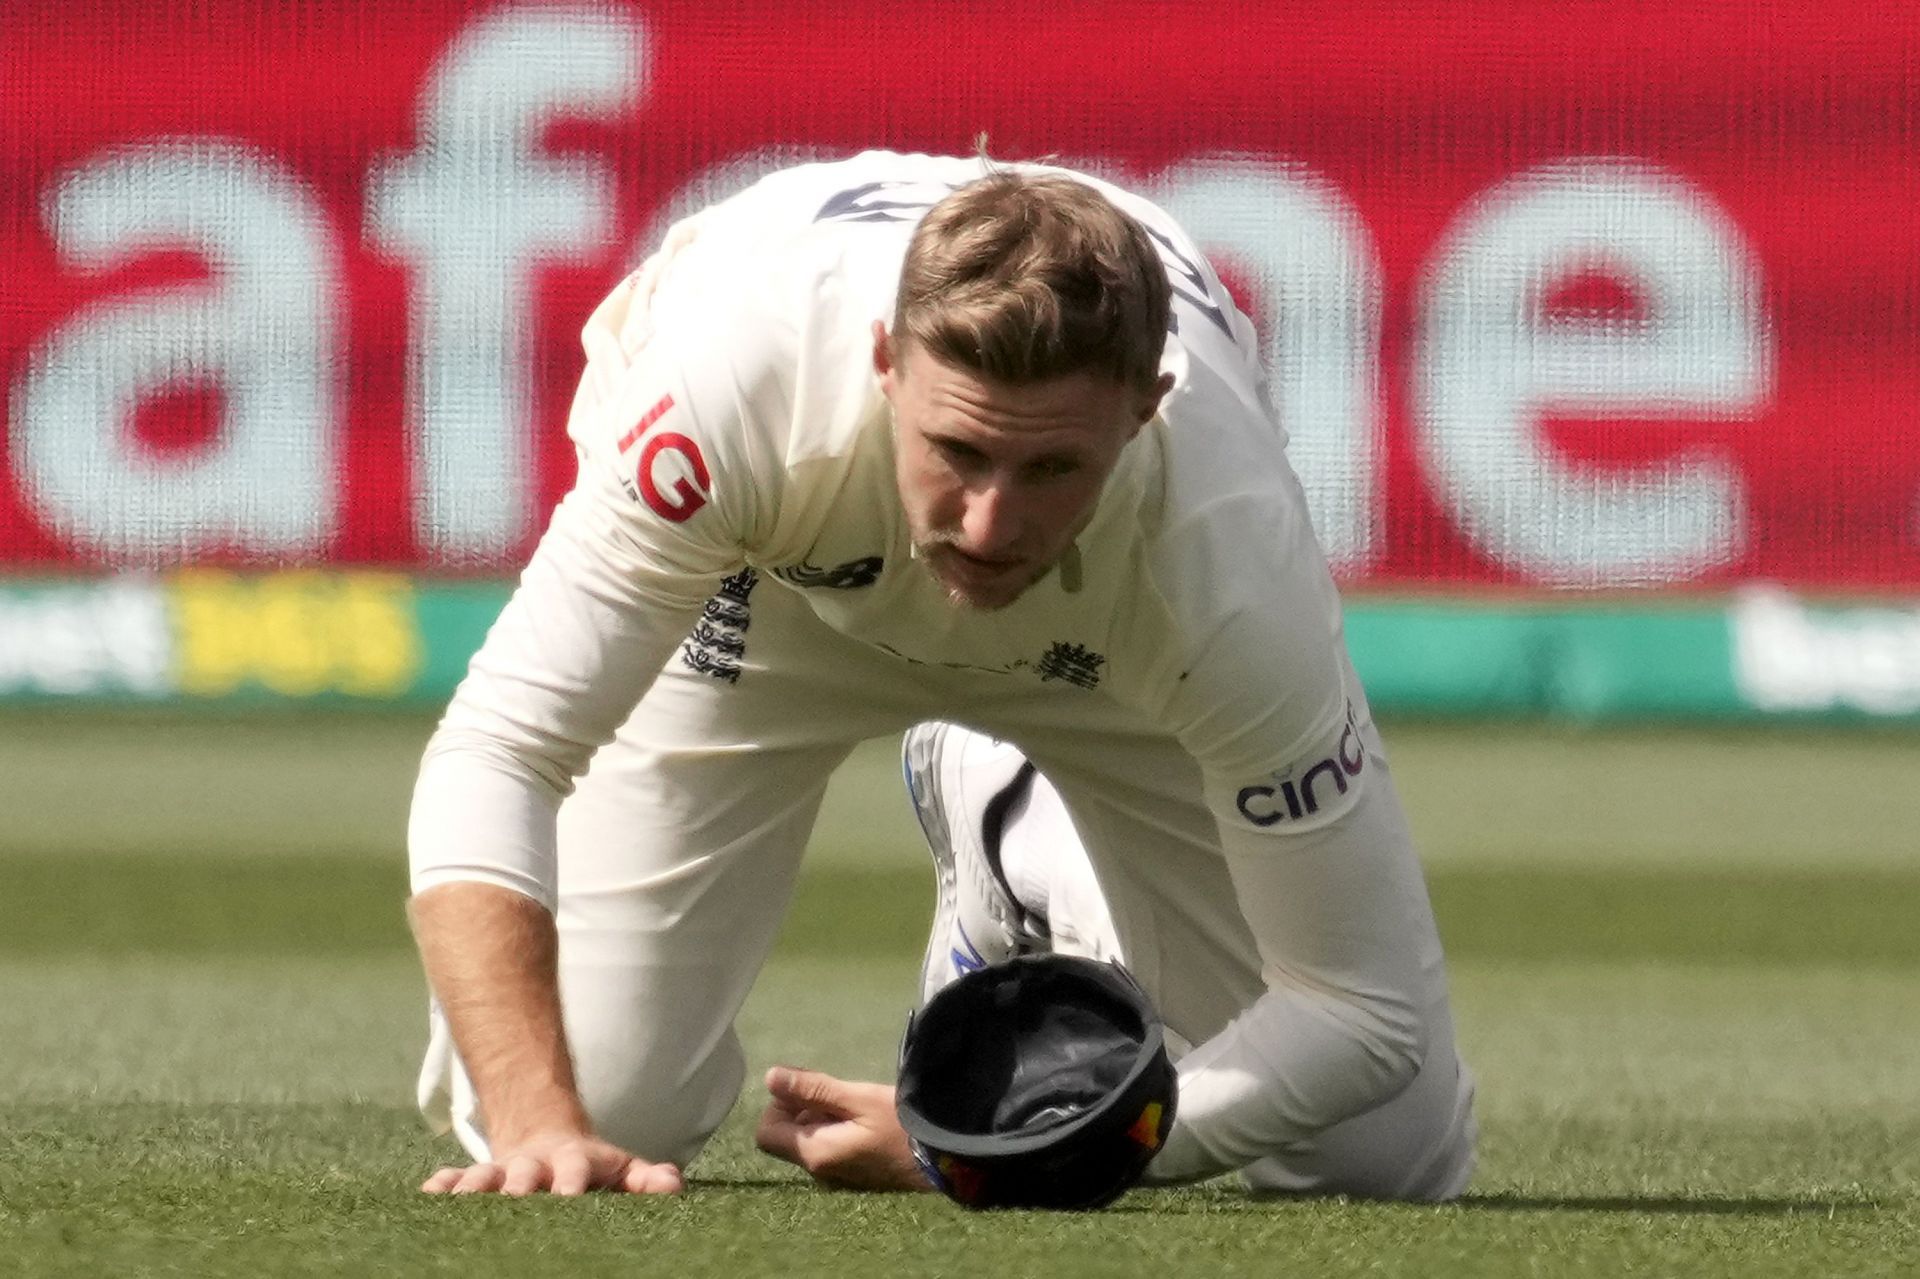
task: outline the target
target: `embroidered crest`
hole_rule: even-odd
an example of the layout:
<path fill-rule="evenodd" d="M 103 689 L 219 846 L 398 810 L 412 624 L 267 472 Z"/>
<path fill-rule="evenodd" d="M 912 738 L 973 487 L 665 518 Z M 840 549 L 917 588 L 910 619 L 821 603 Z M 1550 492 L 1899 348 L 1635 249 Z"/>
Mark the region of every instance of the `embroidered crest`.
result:
<path fill-rule="evenodd" d="M 717 593 L 703 605 L 702 615 L 681 647 L 682 662 L 690 669 L 730 684 L 738 683 L 741 673 L 740 659 L 744 656 L 750 619 L 750 596 L 759 578 L 753 569 L 747 568 L 724 579 Z"/>
<path fill-rule="evenodd" d="M 1057 641 L 1040 660 L 1036 669 L 1041 681 L 1062 680 L 1084 689 L 1092 689 L 1098 685 L 1106 657 L 1092 651 L 1083 645 Z"/>
<path fill-rule="evenodd" d="M 716 626 L 702 617 L 695 625 L 690 637 L 692 643 L 709 649 L 718 654 L 733 658 L 742 657 L 745 651 L 745 636 L 736 629 L 722 626 Z"/>

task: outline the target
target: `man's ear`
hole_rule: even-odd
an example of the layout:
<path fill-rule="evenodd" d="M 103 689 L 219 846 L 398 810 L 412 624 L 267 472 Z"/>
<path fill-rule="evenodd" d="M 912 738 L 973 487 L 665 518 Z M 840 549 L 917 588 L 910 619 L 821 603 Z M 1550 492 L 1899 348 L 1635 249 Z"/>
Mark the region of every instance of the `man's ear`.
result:
<path fill-rule="evenodd" d="M 1137 410 L 1136 429 L 1152 420 L 1165 396 L 1171 391 L 1175 382 L 1174 374 L 1164 372 L 1157 380 L 1150 393 L 1142 399 Z"/>
<path fill-rule="evenodd" d="M 884 393 L 891 397 L 896 376 L 895 353 L 885 322 L 881 320 L 874 320 L 872 327 L 873 340 L 872 361 L 874 370 L 879 379 Z"/>

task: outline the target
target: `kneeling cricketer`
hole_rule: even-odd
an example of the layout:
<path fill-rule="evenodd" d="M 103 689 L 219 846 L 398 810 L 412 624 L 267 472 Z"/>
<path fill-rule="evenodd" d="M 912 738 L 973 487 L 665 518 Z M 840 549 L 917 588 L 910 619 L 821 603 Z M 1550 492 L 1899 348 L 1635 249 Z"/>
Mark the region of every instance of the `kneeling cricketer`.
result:
<path fill-rule="evenodd" d="M 971 970 L 1040 953 L 1120 962 L 1163 1021 L 1178 1101 L 1144 1171 L 1147 1182 L 1181 1183 L 1237 1171 L 1253 1189 L 1431 1200 L 1459 1195 L 1473 1166 L 1472 1080 L 1457 1057 L 1438 934 L 1382 745 L 1342 641 L 1340 607 L 1264 394 L 1254 333 L 1190 238 L 1159 208 L 1115 186 L 1060 168 L 873 152 L 780 172 L 672 227 L 661 249 L 602 303 L 584 330 L 588 363 L 569 421 L 579 472 L 427 748 L 411 809 L 412 919 L 434 998 L 420 1104 L 470 1155 L 425 1182 L 428 1192 L 670 1192 L 741 1094 L 745 1057 L 733 1023 L 781 922 L 828 776 L 861 740 L 905 732 L 906 775 L 940 882 L 922 998 Z M 926 1188 L 887 1086 L 783 1067 L 770 1071 L 758 1142 L 830 1186 Z"/>

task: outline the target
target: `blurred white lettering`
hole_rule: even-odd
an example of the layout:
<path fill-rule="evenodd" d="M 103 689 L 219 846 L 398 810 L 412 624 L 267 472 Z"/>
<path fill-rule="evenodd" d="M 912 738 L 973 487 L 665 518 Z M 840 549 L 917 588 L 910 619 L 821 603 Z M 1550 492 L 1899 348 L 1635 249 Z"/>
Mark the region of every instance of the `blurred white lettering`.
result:
<path fill-rule="evenodd" d="M 1745 496 L 1734 465 L 1696 450 L 1635 470 L 1586 472 L 1559 458 L 1536 429 L 1543 410 L 1589 417 L 1743 418 L 1758 413 L 1770 393 L 1774 353 L 1760 312 L 1758 261 L 1717 205 L 1677 178 L 1637 164 L 1591 162 L 1549 166 L 1506 181 L 1468 211 L 1443 243 L 1423 289 L 1411 393 L 1416 438 L 1437 492 L 1468 537 L 1498 563 L 1531 579 L 1564 586 L 1627 586 L 1683 579 L 1737 557 L 1744 542 Z M 1616 276 L 1646 302 L 1632 323 L 1604 317 L 1548 322 L 1537 312 L 1544 291 L 1575 273 L 1597 269 Z"/>
<path fill-rule="evenodd" d="M 1339 190 L 1304 169 L 1241 158 L 1206 158 L 1182 165 L 1162 175 L 1157 193 L 1167 210 L 1209 254 L 1247 269 L 1262 313 L 1255 316 L 1275 412 L 1289 438 L 1288 453 L 1305 489 L 1312 523 L 1337 572 L 1362 572 L 1373 549 L 1379 505 L 1376 481 L 1381 429 L 1378 377 L 1382 277 L 1374 247 L 1360 217 Z"/>
<path fill-rule="evenodd" d="M 465 30 L 437 65 L 422 96 L 418 151 L 375 166 L 367 190 L 368 229 L 379 245 L 414 268 L 408 430 L 414 452 L 415 526 L 423 548 L 442 559 L 485 559 L 506 552 L 525 532 L 533 515 L 532 366 L 536 328 L 534 273 L 544 264 L 593 262 L 605 255 L 615 233 L 614 182 L 604 165 L 586 158 L 541 156 L 541 133 L 558 116 L 627 112 L 638 102 L 645 73 L 646 32 L 637 18 L 597 8 L 544 6 L 502 11 Z"/>
<path fill-rule="evenodd" d="M 130 564 L 178 561 L 219 548 L 309 556 L 322 550 L 336 523 L 333 452 L 336 431 L 337 265 L 329 229 L 315 200 L 272 160 L 220 140 L 199 139 L 155 143 L 112 151 L 59 179 L 45 207 L 50 234 L 64 258 L 81 271 L 102 272 L 152 252 L 187 250 L 201 255 L 213 269 L 211 282 L 100 302 L 77 312 L 29 356 L 26 375 L 16 389 L 10 442 L 24 494 L 40 519 L 83 552 Z M 211 382 L 223 395 L 224 413 L 215 438 L 182 455 L 157 456 L 139 447 L 130 428 L 139 405 L 170 388 Z"/>
<path fill-rule="evenodd" d="M 155 696 L 169 692 L 172 649 L 166 606 L 158 585 L 145 578 L 129 577 L 108 580 L 104 585 L 12 590 L 0 593 L 0 691 L 52 695 L 70 695 L 122 691 Z"/>
<path fill-rule="evenodd" d="M 1757 708 L 1766 711 L 1818 711 L 1845 706 L 1880 715 L 1908 715 L 1920 710 L 1920 610 L 1859 608 L 1813 612 L 1791 596 L 1778 590 L 1751 590 L 1742 595 L 1733 612 L 1736 679 L 1743 695 Z"/>

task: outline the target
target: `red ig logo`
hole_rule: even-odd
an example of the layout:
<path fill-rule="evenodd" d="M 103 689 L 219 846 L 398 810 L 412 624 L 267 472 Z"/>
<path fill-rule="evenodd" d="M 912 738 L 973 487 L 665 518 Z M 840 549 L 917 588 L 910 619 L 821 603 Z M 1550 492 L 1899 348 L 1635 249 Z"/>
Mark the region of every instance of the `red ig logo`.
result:
<path fill-rule="evenodd" d="M 697 444 L 683 434 L 669 431 L 648 438 L 637 459 L 636 478 L 639 495 L 649 508 L 666 520 L 677 523 L 687 520 L 710 500 L 711 480 L 707 465 Z M 623 452 L 643 436 L 674 404 L 670 394 L 653 406 L 618 444 Z M 691 483 L 685 475 L 673 475 L 664 492 L 657 477 L 658 463 L 662 452 L 677 455 L 691 475 Z"/>

